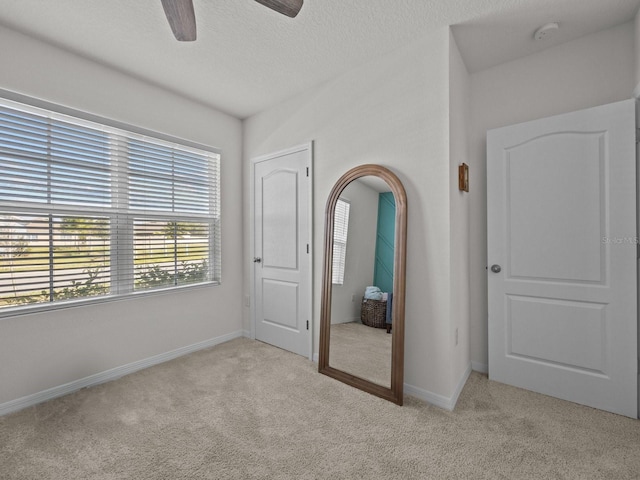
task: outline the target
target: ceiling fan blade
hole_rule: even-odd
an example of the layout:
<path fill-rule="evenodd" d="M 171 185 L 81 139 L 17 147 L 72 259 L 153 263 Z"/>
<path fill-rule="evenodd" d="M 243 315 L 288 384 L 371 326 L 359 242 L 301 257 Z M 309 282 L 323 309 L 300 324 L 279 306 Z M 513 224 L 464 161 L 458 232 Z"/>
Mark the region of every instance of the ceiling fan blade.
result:
<path fill-rule="evenodd" d="M 296 17 L 303 5 L 303 0 L 255 0 L 259 3 L 275 11 L 285 15 L 289 17 Z"/>
<path fill-rule="evenodd" d="M 182 41 L 192 41 L 196 40 L 196 28 L 195 15 L 192 0 L 161 0 L 164 11 L 170 26 L 177 40 Z"/>

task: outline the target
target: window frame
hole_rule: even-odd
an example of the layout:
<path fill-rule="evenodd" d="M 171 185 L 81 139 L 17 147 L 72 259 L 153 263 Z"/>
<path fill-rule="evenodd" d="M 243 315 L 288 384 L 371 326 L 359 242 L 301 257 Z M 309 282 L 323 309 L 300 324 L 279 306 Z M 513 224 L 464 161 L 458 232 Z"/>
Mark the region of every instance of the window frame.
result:
<path fill-rule="evenodd" d="M 0 308 L 0 319 L 15 316 L 118 301 L 122 301 L 149 296 L 170 294 L 185 290 L 208 288 L 222 284 L 221 249 L 221 217 L 222 203 L 221 186 L 222 154 L 221 149 L 175 136 L 118 121 L 20 94 L 0 88 L 0 99 L 48 111 L 52 113 L 72 117 L 80 122 L 86 121 L 156 140 L 210 153 L 218 156 L 217 169 L 217 212 L 213 213 L 209 234 L 209 256 L 211 263 L 218 259 L 218 264 L 210 267 L 215 278 L 208 281 L 190 284 L 135 290 L 132 277 L 128 286 L 118 276 L 122 277 L 125 271 L 121 266 L 126 265 L 135 269 L 135 264 L 117 257 L 123 249 L 110 247 L 110 253 L 113 270 L 111 274 L 112 292 L 108 295 L 86 297 L 77 299 L 38 303 Z M 125 221 L 132 231 L 135 220 L 140 218 L 164 221 L 203 221 L 197 214 L 147 211 L 132 208 L 126 213 L 115 207 L 112 213 L 102 212 L 101 215 L 110 218 L 110 222 Z M 95 214 L 96 210 L 88 209 L 82 206 L 66 205 L 61 208 L 57 208 L 54 214 L 60 214 L 67 211 L 71 215 Z M 11 202 L 4 207 L 16 212 L 32 213 L 39 208 L 26 207 L 19 202 Z M 42 205 L 41 213 L 45 214 L 46 206 Z M 218 228 L 218 235 L 213 234 Z M 120 211 L 119 215 L 114 212 Z"/>

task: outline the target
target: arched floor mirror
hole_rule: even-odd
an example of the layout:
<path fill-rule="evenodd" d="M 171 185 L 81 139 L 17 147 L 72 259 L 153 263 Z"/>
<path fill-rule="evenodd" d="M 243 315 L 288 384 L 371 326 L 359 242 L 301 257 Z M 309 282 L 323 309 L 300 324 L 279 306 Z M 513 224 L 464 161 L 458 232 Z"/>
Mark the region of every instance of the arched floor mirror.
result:
<path fill-rule="evenodd" d="M 400 180 L 390 169 L 378 165 L 368 164 L 353 168 L 340 177 L 330 193 L 326 207 L 319 357 L 319 372 L 402 406 L 403 400 L 405 283 L 407 210 L 406 193 Z"/>

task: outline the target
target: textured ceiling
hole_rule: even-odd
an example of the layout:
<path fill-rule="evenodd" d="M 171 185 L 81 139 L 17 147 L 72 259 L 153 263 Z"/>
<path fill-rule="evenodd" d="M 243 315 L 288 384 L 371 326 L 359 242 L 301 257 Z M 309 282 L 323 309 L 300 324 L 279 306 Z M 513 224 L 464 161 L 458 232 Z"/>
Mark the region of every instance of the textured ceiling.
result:
<path fill-rule="evenodd" d="M 402 46 L 434 29 L 450 25 L 459 25 L 454 31 L 466 64 L 474 71 L 542 49 L 558 41 L 564 41 L 632 19 L 640 0 L 307 0 L 295 20 L 280 15 L 251 0 L 194 0 L 198 30 L 198 41 L 190 43 L 177 42 L 170 31 L 159 0 L 0 0 L 0 24 L 57 45 L 242 118 L 246 117 L 330 79 L 356 66 Z M 536 27 L 549 21 L 559 21 L 563 29 L 555 40 L 534 44 L 531 38 Z"/>

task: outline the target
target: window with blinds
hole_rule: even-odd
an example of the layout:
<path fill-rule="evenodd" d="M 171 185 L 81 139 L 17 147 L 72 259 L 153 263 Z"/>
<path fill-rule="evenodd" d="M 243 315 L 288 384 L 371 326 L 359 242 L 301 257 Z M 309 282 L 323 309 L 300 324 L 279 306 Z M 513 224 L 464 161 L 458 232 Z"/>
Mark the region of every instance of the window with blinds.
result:
<path fill-rule="evenodd" d="M 349 220 L 350 203 L 342 198 L 337 200 L 334 217 L 333 244 L 332 283 L 340 285 L 344 283 L 345 266 Z"/>
<path fill-rule="evenodd" d="M 154 289 L 220 281 L 219 153 L 109 126 L 6 100 L 0 100 L 0 312 L 27 305 L 128 294 Z"/>

